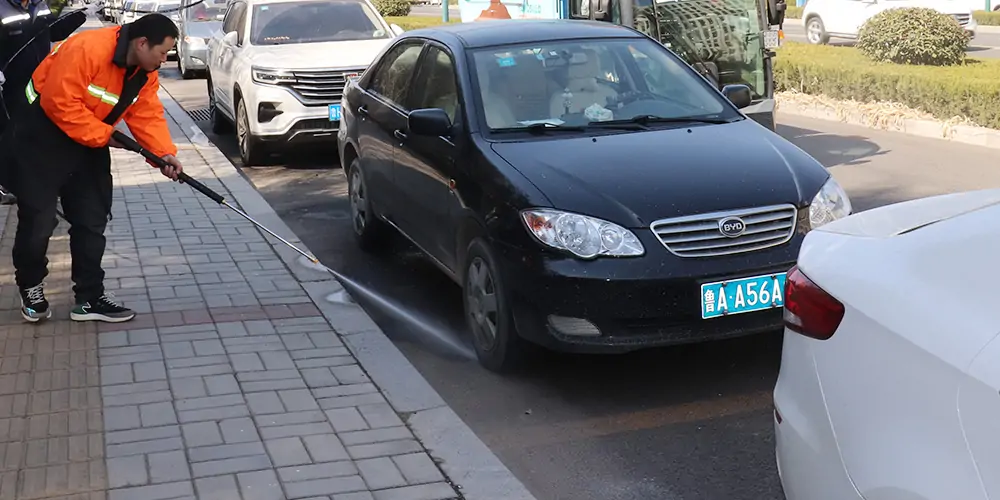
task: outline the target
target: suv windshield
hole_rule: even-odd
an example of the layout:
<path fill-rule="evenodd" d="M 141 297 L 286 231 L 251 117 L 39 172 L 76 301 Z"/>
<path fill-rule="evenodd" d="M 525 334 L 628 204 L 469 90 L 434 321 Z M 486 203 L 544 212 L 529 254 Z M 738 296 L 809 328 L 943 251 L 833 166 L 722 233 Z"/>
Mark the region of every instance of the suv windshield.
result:
<path fill-rule="evenodd" d="M 476 77 L 483 104 L 482 114 L 492 130 L 524 128 L 540 123 L 571 126 L 601 126 L 600 122 L 635 122 L 647 126 L 658 121 L 724 121 L 741 118 L 739 114 L 704 80 L 690 70 L 684 62 L 673 56 L 659 44 L 647 38 L 635 39 L 612 39 L 574 40 L 479 49 L 472 52 L 476 67 Z"/>
<path fill-rule="evenodd" d="M 180 3 L 158 3 L 156 9 L 157 12 L 169 14 L 177 14 L 180 8 Z"/>
<path fill-rule="evenodd" d="M 384 39 L 390 37 L 375 13 L 363 2 L 355 0 L 308 0 L 310 1 L 280 2 L 256 5 L 252 14 L 251 43 L 255 45 L 270 45 L 372 39 Z"/>

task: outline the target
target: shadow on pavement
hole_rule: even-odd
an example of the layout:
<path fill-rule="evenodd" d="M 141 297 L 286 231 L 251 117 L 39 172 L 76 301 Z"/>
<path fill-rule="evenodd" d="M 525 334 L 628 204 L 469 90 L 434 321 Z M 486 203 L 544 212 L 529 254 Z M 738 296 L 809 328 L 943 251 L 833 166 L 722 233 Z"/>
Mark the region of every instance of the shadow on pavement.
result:
<path fill-rule="evenodd" d="M 861 165 L 869 162 L 869 158 L 886 154 L 890 150 L 884 150 L 877 144 L 865 137 L 859 136 L 846 136 L 831 134 L 803 128 L 779 124 L 777 128 L 777 133 L 811 155 L 827 168 L 842 165 Z"/>

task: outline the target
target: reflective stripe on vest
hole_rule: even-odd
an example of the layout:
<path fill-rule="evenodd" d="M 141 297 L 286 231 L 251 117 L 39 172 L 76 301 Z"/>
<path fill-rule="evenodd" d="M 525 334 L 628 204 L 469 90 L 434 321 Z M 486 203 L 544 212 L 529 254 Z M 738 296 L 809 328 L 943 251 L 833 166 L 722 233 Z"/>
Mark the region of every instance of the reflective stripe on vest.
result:
<path fill-rule="evenodd" d="M 25 92 L 29 104 L 32 104 L 39 97 L 33 86 L 33 81 L 29 80 L 29 83 L 26 85 Z"/>

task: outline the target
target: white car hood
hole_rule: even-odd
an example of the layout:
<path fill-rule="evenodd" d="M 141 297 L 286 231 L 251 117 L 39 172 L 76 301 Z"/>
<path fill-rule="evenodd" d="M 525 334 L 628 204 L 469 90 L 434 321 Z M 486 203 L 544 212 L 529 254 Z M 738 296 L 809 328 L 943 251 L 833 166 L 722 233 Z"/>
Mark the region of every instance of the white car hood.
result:
<path fill-rule="evenodd" d="M 377 39 L 373 40 L 342 41 L 315 43 L 255 46 L 247 55 L 252 65 L 274 69 L 288 69 L 365 68 L 371 64 L 374 58 L 392 39 Z"/>

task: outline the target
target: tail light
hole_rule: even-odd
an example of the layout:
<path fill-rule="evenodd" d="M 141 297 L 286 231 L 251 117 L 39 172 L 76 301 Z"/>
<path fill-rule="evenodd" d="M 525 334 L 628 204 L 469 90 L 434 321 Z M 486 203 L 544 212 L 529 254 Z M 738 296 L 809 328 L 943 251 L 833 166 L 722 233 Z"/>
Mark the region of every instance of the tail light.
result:
<path fill-rule="evenodd" d="M 842 321 L 845 310 L 844 305 L 813 282 L 795 266 L 789 271 L 786 282 L 784 308 L 784 325 L 790 330 L 803 335 L 820 340 L 826 340 L 832 337 Z"/>

